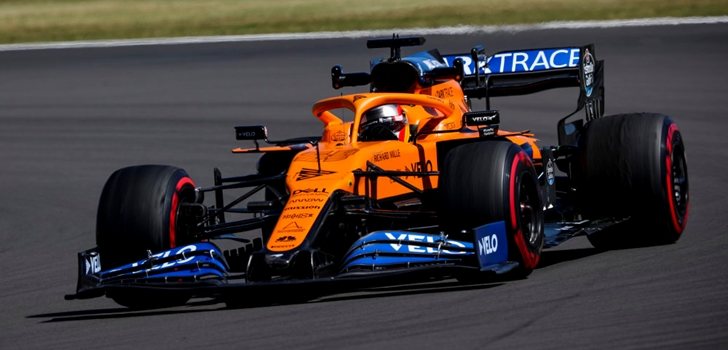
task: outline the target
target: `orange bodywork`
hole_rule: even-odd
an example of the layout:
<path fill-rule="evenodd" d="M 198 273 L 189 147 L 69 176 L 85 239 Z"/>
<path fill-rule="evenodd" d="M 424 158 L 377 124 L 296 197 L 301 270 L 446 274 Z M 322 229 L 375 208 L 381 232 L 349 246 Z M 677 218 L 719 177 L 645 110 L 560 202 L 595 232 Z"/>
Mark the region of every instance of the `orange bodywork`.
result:
<path fill-rule="evenodd" d="M 441 142 L 480 137 L 476 127 L 463 125 L 463 114 L 470 110 L 460 86 L 454 79 L 448 81 L 409 93 L 368 93 L 345 95 L 321 100 L 314 104 L 313 113 L 324 125 L 323 135 L 317 149 L 314 145 L 296 154 L 287 172 L 286 183 L 290 196 L 276 225 L 267 243 L 267 250 L 274 252 L 282 252 L 294 249 L 302 244 L 319 217 L 330 196 L 337 190 L 360 195 L 367 194 L 365 181 L 356 181 L 354 170 L 366 171 L 368 162 L 385 171 L 437 172 L 439 168 L 437 160 L 437 144 Z M 405 112 L 409 126 L 405 128 L 405 141 L 388 140 L 363 142 L 358 140 L 359 124 L 363 114 L 370 109 L 385 104 L 399 104 Z M 386 177 L 375 179 L 377 199 L 384 199 L 408 194 L 410 189 Z M 498 134 L 519 145 L 531 144 L 534 159 L 541 159 L 533 135 L 525 133 L 511 133 L 499 130 Z M 402 180 L 421 190 L 436 189 L 438 182 L 437 176 L 402 176 Z M 254 149 L 233 149 L 235 153 L 287 151 L 288 146 Z M 354 113 L 354 120 L 345 121 L 333 112 L 344 109 Z"/>

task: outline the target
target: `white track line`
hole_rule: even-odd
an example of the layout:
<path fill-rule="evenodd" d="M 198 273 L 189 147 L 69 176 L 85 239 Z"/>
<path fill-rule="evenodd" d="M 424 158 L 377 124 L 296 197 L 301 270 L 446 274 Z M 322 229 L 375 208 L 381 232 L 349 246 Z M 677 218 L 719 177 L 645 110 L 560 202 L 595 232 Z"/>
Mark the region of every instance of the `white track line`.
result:
<path fill-rule="evenodd" d="M 183 37 L 167 38 L 133 39 L 101 40 L 15 44 L 0 44 L 0 51 L 14 51 L 52 49 L 94 48 L 137 46 L 194 44 L 236 42 L 274 41 L 351 38 L 386 36 L 396 33 L 404 35 L 455 35 L 506 32 L 519 32 L 539 30 L 567 29 L 602 28 L 658 26 L 701 24 L 713 24 L 728 23 L 728 16 L 714 16 L 712 17 L 672 17 L 618 20 L 584 21 L 559 21 L 534 24 L 491 26 L 462 26 L 431 28 L 419 28 L 355 31 L 269 34 Z"/>

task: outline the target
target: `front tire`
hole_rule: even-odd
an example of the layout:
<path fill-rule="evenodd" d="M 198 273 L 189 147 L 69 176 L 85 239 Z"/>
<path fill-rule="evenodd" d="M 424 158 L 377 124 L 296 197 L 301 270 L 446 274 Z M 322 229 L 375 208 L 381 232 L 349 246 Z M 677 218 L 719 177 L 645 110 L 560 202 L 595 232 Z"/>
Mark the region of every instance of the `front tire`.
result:
<path fill-rule="evenodd" d="M 509 142 L 497 141 L 487 141 L 458 146 L 447 153 L 441 173 L 439 188 L 442 206 L 441 211 L 444 220 L 443 225 L 456 232 L 469 229 L 496 221 L 505 221 L 508 240 L 508 260 L 517 262 L 518 266 L 512 272 L 511 277 L 525 277 L 538 265 L 544 238 L 543 225 L 543 213 L 536 174 L 531 160 L 521 148 Z"/>
<path fill-rule="evenodd" d="M 154 165 L 142 165 L 120 169 L 113 173 L 105 184 L 99 203 L 97 218 L 96 240 L 105 269 L 112 268 L 146 258 L 149 252 L 154 253 L 170 249 L 183 242 L 177 231 L 177 212 L 181 203 L 195 201 L 195 184 L 183 169 L 168 166 Z M 147 308 L 155 306 L 167 306 L 184 304 L 190 297 L 170 298 L 156 297 L 147 293 L 121 292 L 114 291 L 107 295 L 121 305 L 133 308 Z"/>

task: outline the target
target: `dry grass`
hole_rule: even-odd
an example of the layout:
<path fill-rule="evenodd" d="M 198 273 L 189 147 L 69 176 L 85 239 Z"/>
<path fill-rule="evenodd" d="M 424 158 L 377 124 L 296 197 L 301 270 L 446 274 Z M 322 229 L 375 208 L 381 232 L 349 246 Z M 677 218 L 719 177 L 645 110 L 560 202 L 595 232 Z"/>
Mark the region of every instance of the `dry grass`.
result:
<path fill-rule="evenodd" d="M 0 43 L 67 40 L 148 37 L 158 37 L 342 30 L 380 29 L 461 25 L 532 23 L 556 20 L 606 19 L 675 16 L 704 16 L 728 14 L 728 0 L 508 0 L 448 0 L 377 0 L 355 1 L 317 0 L 273 0 L 263 1 L 237 0 L 9 0 L 0 0 Z"/>

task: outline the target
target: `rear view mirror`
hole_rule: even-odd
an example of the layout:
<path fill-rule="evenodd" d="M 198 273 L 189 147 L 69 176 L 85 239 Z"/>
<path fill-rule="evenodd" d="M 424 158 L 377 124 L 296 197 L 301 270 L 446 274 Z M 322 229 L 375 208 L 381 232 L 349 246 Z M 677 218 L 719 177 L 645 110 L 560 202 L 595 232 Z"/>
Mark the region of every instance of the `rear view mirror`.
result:
<path fill-rule="evenodd" d="M 267 132 L 267 127 L 258 125 L 260 126 L 235 126 L 236 138 L 238 140 L 267 140 L 268 137 Z"/>
<path fill-rule="evenodd" d="M 464 121 L 466 125 L 471 126 L 495 125 L 500 123 L 500 118 L 498 110 L 485 110 L 483 111 L 476 111 L 468 112 L 463 115 Z"/>

